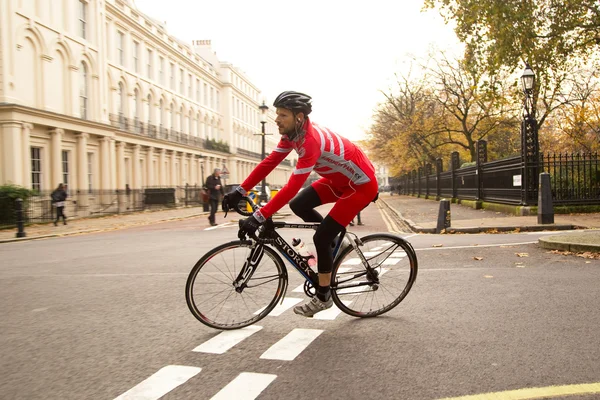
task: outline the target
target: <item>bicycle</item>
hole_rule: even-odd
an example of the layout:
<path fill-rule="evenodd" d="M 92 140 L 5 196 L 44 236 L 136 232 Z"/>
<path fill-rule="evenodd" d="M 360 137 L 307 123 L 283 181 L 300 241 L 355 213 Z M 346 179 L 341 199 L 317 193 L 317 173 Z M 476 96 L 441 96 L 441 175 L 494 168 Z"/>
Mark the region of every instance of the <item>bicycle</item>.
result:
<path fill-rule="evenodd" d="M 318 281 L 318 273 L 308 265 L 308 258 L 297 253 L 275 230 L 283 228 L 316 229 L 320 223 L 289 223 L 268 219 L 255 234 L 248 238 L 240 231 L 239 240 L 223 244 L 207 252 L 192 268 L 186 283 L 186 300 L 191 313 L 202 323 L 213 328 L 225 330 L 239 329 L 257 322 L 269 314 L 276 306 L 279 301 L 283 302 L 288 286 L 288 276 L 286 266 L 276 250 L 304 277 L 304 293 L 311 298 L 316 294 L 315 285 Z M 333 251 L 334 259 L 331 282 L 331 295 L 336 306 L 342 311 L 352 316 L 365 318 L 380 315 L 391 310 L 405 298 L 416 279 L 418 267 L 416 254 L 411 244 L 402 238 L 388 233 L 376 233 L 361 238 L 345 229 L 336 239 Z M 240 215 L 249 216 L 260 207 L 247 198 L 243 198 L 235 209 Z M 251 205 L 252 212 L 247 211 L 246 202 Z M 382 276 L 386 276 L 386 284 L 382 284 Z M 398 291 L 392 287 L 396 282 Z M 235 266 L 238 261 L 244 265 Z M 218 304 L 205 304 L 212 301 Z M 350 243 L 343 247 L 344 242 Z"/>

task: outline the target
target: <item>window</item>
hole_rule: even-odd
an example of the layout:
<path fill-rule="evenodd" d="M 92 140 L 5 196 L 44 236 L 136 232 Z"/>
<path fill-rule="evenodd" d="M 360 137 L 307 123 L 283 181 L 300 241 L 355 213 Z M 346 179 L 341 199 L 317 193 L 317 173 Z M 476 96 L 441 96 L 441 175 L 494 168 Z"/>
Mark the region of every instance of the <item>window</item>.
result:
<path fill-rule="evenodd" d="M 199 79 L 197 79 L 196 82 L 196 101 L 199 102 L 200 102 L 200 92 L 201 84 Z"/>
<path fill-rule="evenodd" d="M 162 98 L 159 103 L 159 125 L 162 127 L 164 123 L 164 106 Z"/>
<path fill-rule="evenodd" d="M 41 191 L 41 172 L 42 174 L 41 167 L 41 148 L 37 147 L 31 147 L 31 155 L 32 187 L 33 190 Z"/>
<path fill-rule="evenodd" d="M 174 130 L 176 125 L 176 121 L 175 117 L 176 117 L 173 103 L 172 102 L 169 108 L 169 117 L 170 127 L 173 131 Z"/>
<path fill-rule="evenodd" d="M 91 193 L 93 188 L 93 153 L 87 153 L 87 165 L 88 185 L 88 189 L 89 193 Z"/>
<path fill-rule="evenodd" d="M 184 113 L 183 106 L 181 106 L 179 112 L 179 132 L 184 133 L 185 133 L 186 124 L 185 123 L 185 117 Z"/>
<path fill-rule="evenodd" d="M 87 68 L 85 63 L 81 63 L 80 72 L 80 90 L 79 94 L 80 100 L 80 118 L 84 119 L 88 119 L 88 77 Z"/>
<path fill-rule="evenodd" d="M 211 85 L 210 92 L 210 107 L 214 109 L 215 108 L 214 89 Z"/>
<path fill-rule="evenodd" d="M 85 39 L 87 39 L 86 32 L 87 19 L 87 15 L 88 11 L 87 10 L 88 6 L 87 1 L 83 0 L 79 0 L 79 18 L 80 36 Z"/>
<path fill-rule="evenodd" d="M 180 84 L 179 91 L 181 95 L 185 94 L 184 89 L 184 70 L 182 69 L 180 69 Z"/>
<path fill-rule="evenodd" d="M 152 122 L 152 98 L 150 94 L 149 94 L 147 98 L 146 110 L 147 122 L 150 125 Z"/>
<path fill-rule="evenodd" d="M 164 59 L 163 57 L 159 57 L 159 83 L 163 85 L 164 85 L 165 82 L 164 77 L 164 71 L 163 73 L 164 67 Z"/>
<path fill-rule="evenodd" d="M 125 66 L 124 49 L 124 44 L 125 38 L 123 33 L 119 31 L 117 33 L 117 46 L 118 60 L 120 64 L 120 65 Z"/>
<path fill-rule="evenodd" d="M 140 46 L 138 42 L 134 41 L 133 44 L 133 57 L 134 71 L 137 73 L 139 73 L 139 50 Z"/>
<path fill-rule="evenodd" d="M 205 82 L 203 86 L 204 92 L 203 101 L 203 105 L 207 106 L 208 105 L 207 100 L 207 96 L 208 90 L 207 85 Z"/>
<path fill-rule="evenodd" d="M 62 153 L 62 177 L 63 175 L 62 182 L 63 184 L 68 185 L 69 183 L 69 151 L 63 150 Z"/>
<path fill-rule="evenodd" d="M 219 96 L 219 92 L 220 91 L 216 90 L 216 110 L 218 111 L 220 107 Z"/>
<path fill-rule="evenodd" d="M 173 90 L 175 90 L 175 66 L 172 62 L 170 65 L 170 88 Z"/>
<path fill-rule="evenodd" d="M 192 91 L 193 79 L 191 74 L 188 74 L 188 98 L 192 98 Z"/>
<path fill-rule="evenodd" d="M 136 123 L 140 116 L 141 107 L 140 106 L 140 98 L 138 89 L 136 88 L 134 91 L 134 117 L 136 121 Z"/>
<path fill-rule="evenodd" d="M 118 101 L 117 108 L 119 115 L 124 115 L 125 98 L 124 87 L 122 82 L 120 82 L 118 86 L 118 90 L 117 101 Z"/>
<path fill-rule="evenodd" d="M 147 52 L 147 77 L 150 79 L 154 78 L 153 77 L 152 72 L 152 68 L 153 54 L 152 50 L 148 49 Z"/>

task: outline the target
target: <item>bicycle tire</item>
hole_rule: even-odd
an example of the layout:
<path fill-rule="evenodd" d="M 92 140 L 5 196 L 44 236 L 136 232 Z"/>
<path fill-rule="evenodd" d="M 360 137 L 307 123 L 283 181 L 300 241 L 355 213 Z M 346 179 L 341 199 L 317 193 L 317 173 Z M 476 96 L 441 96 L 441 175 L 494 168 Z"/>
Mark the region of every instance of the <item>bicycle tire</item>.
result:
<path fill-rule="evenodd" d="M 368 260 L 369 263 L 379 264 L 375 269 L 378 273 L 379 284 L 370 283 L 362 286 L 350 286 L 369 282 L 366 276 L 366 269 L 352 246 L 346 247 L 336 259 L 332 273 L 332 298 L 337 307 L 346 314 L 362 318 L 374 317 L 387 312 L 394 308 L 406 297 L 416 280 L 418 268 L 417 257 L 412 245 L 403 239 L 395 235 L 383 233 L 377 233 L 360 238 L 363 244 L 360 249 Z M 405 282 L 397 295 L 392 295 L 390 290 L 382 282 L 384 277 L 387 283 L 395 275 L 405 278 Z M 369 243 L 379 242 L 389 242 L 391 247 L 381 252 L 382 256 L 388 255 L 380 261 L 374 260 L 380 256 L 371 254 L 377 251 L 363 251 L 369 248 Z M 388 303 L 382 305 L 382 298 L 393 297 Z M 361 304 L 368 307 L 368 311 L 358 310 Z M 374 246 L 371 248 L 386 247 L 382 246 Z M 392 270 L 399 274 L 390 273 Z M 356 281 L 351 278 L 357 276 Z M 349 258 L 353 253 L 355 257 Z M 369 295 L 371 298 L 368 305 Z"/>
<path fill-rule="evenodd" d="M 264 253 L 254 274 L 249 281 L 256 280 L 256 284 L 247 286 L 241 293 L 236 292 L 233 283 L 251 251 L 251 241 L 233 241 L 219 246 L 206 253 L 193 267 L 187 279 L 185 296 L 188 307 L 194 317 L 204 324 L 212 328 L 223 330 L 230 330 L 242 328 L 255 323 L 265 317 L 277 304 L 284 292 L 287 282 L 287 271 L 281 258 L 274 250 L 267 246 L 263 246 Z M 216 306 L 209 310 L 207 306 L 198 307 L 205 301 L 199 303 L 196 296 L 206 296 L 209 300 L 216 300 L 226 293 L 224 302 L 231 298 L 235 305 L 222 305 L 216 314 L 212 312 Z M 266 293 L 258 302 L 258 294 L 251 290 L 260 287 L 272 281 L 277 283 L 276 288 L 271 295 Z M 273 279 L 260 283 L 259 279 L 269 278 L 260 275 L 268 272 L 263 264 L 266 260 L 271 260 L 277 275 L 273 275 Z M 208 270 L 203 274 L 212 279 L 205 283 L 199 281 L 199 274 L 211 266 L 217 268 L 216 276 L 211 276 Z M 221 270 L 212 260 L 221 255 L 220 261 L 226 262 L 233 258 L 234 266 L 225 265 Z M 245 315 L 238 320 L 219 315 L 220 311 L 230 312 L 234 314 Z M 236 257 L 236 253 L 228 254 L 226 258 L 223 254 L 228 251 L 235 250 L 246 249 L 239 253 L 246 255 Z M 218 286 L 223 289 L 219 292 L 213 292 L 209 285 Z M 237 270 L 235 265 L 238 260 L 241 264 Z M 197 286 L 202 283 L 201 289 Z"/>

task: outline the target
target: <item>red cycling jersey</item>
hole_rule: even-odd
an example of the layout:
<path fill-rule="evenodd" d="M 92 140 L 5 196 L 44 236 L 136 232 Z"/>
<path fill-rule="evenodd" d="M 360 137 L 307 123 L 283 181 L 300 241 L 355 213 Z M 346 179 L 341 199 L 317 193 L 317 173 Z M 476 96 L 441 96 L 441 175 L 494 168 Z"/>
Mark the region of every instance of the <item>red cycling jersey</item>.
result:
<path fill-rule="evenodd" d="M 251 173 L 241 186 L 247 192 L 271 172 L 292 150 L 296 151 L 299 157 L 296 167 L 288 182 L 271 201 L 254 214 L 259 221 L 263 222 L 291 200 L 298 192 L 310 174 L 313 170 L 328 181 L 331 186 L 331 192 L 341 193 L 349 187 L 359 191 L 361 185 L 369 184 L 369 189 L 375 184 L 375 193 L 377 188 L 374 168 L 372 164 L 360 149 L 351 142 L 332 131 L 318 125 L 307 119 L 304 126 L 305 134 L 295 140 L 290 140 L 284 135 L 278 145 Z"/>

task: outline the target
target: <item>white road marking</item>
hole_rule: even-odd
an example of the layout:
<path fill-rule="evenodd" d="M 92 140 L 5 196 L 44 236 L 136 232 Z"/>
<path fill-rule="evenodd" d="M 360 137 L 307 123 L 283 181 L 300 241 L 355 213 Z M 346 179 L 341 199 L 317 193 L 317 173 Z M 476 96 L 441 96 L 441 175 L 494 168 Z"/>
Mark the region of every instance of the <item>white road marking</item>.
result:
<path fill-rule="evenodd" d="M 196 375 L 201 371 L 201 368 L 195 367 L 174 365 L 170 365 L 162 368 L 148 378 L 126 392 L 114 399 L 117 400 L 154 400 L 158 399 Z"/>
<path fill-rule="evenodd" d="M 379 251 L 384 247 L 380 246 L 378 247 L 376 247 L 371 250 L 375 251 Z"/>
<path fill-rule="evenodd" d="M 284 299 L 283 304 L 278 304 L 269 314 L 269 316 L 278 316 L 296 304 L 302 301 L 302 300 L 303 299 L 299 298 L 288 297 Z M 263 307 L 255 312 L 254 315 L 256 315 L 260 313 L 266 307 Z"/>
<path fill-rule="evenodd" d="M 383 265 L 396 265 L 400 260 L 401 262 L 401 258 L 386 258 L 382 264 Z"/>
<path fill-rule="evenodd" d="M 361 286 L 351 287 L 339 290 L 338 291 L 339 294 L 348 295 L 358 295 L 371 290 L 371 287 L 368 285 L 365 285 Z M 390 270 L 387 268 L 382 268 L 379 273 L 379 277 L 380 277 Z M 348 281 L 350 282 L 346 282 L 346 284 L 358 283 L 359 281 L 354 282 L 352 281 Z"/>
<path fill-rule="evenodd" d="M 217 354 L 222 354 L 253 334 L 261 330 L 261 326 L 252 325 L 236 330 L 224 331 L 193 349 L 192 351 L 197 352 Z"/>
<path fill-rule="evenodd" d="M 571 230 L 572 231 L 546 231 L 530 232 L 526 232 L 526 234 L 531 235 L 544 235 L 553 234 L 557 235 L 567 233 L 569 233 L 576 232 Z"/>
<path fill-rule="evenodd" d="M 463 246 L 441 247 L 436 247 L 418 248 L 414 250 L 418 251 L 437 250 L 459 249 L 474 248 L 493 247 L 512 246 L 532 244 L 537 244 L 537 241 L 530 242 L 508 243 L 497 244 L 475 245 Z"/>
<path fill-rule="evenodd" d="M 280 360 L 290 361 L 295 359 L 303 350 L 323 332 L 323 330 L 309 329 L 304 329 L 296 328 L 287 335 L 272 346 L 260 356 L 261 359 Z"/>
<path fill-rule="evenodd" d="M 343 262 L 342 265 L 359 265 L 361 262 L 362 261 L 358 258 L 352 258 Z"/>
<path fill-rule="evenodd" d="M 314 319 L 325 320 L 334 320 L 341 312 L 341 310 L 334 304 L 335 305 L 326 310 L 316 313 L 313 317 Z M 346 306 L 350 305 L 353 301 L 342 301 Z"/>
<path fill-rule="evenodd" d="M 206 231 L 208 231 L 216 229 L 225 228 L 235 226 L 237 226 L 237 223 L 227 222 L 226 223 L 220 224 L 216 226 L 212 226 L 204 229 Z"/>
<path fill-rule="evenodd" d="M 228 400 L 232 399 L 241 400 L 250 400 L 254 399 L 270 384 L 276 379 L 277 375 L 245 372 L 241 372 L 237 377 L 210 399 L 213 400 Z"/>
<path fill-rule="evenodd" d="M 304 293 L 304 283 L 299 286 L 295 288 L 292 292 L 300 293 Z M 337 272 L 339 273 L 343 273 L 348 271 L 352 268 L 339 267 Z"/>

